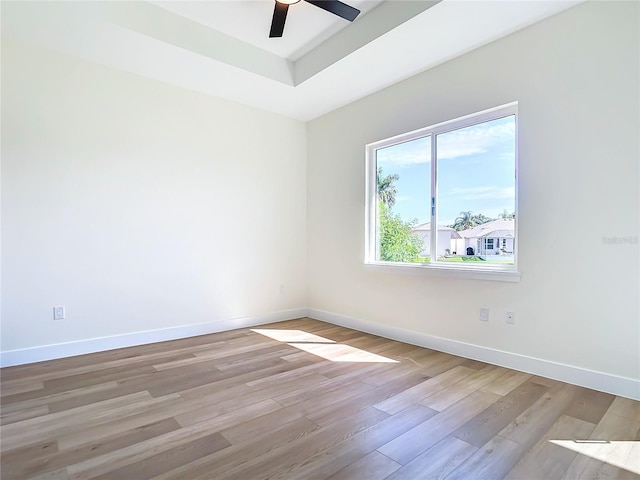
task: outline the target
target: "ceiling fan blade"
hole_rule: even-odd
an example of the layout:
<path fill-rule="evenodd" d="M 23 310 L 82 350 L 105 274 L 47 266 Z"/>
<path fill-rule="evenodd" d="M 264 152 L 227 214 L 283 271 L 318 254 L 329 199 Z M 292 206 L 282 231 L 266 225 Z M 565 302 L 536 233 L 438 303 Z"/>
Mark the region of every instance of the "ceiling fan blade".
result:
<path fill-rule="evenodd" d="M 338 0 L 306 0 L 307 2 L 312 4 L 327 11 L 343 18 L 349 21 L 353 21 L 361 11 Z"/>
<path fill-rule="evenodd" d="M 289 5 L 285 4 L 275 1 L 275 5 L 272 20 L 270 32 L 269 37 L 271 38 L 278 37 L 282 37 Z"/>

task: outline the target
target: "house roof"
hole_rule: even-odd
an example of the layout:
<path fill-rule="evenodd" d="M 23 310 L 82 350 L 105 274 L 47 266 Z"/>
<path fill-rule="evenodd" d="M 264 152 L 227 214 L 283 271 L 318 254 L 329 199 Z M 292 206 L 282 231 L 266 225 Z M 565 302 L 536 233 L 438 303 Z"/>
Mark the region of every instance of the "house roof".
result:
<path fill-rule="evenodd" d="M 462 238 L 500 237 L 505 238 L 514 237 L 515 227 L 515 219 L 498 219 L 475 227 L 458 232 Z"/>
<path fill-rule="evenodd" d="M 450 227 L 442 225 L 438 225 L 437 228 L 438 232 L 447 231 L 451 232 L 451 238 L 456 239 L 461 238 L 458 232 L 454 229 Z M 430 222 L 420 224 L 413 228 L 412 227 L 412 232 L 423 231 L 430 231 Z"/>

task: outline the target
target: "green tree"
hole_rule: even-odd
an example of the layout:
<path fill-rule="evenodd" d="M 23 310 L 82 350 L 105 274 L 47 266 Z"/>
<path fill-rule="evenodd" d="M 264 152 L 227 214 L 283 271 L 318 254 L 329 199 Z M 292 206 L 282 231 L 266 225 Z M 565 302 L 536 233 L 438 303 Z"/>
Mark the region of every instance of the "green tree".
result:
<path fill-rule="evenodd" d="M 449 226 L 458 231 L 465 230 L 494 220 L 482 214 L 478 214 L 474 215 L 471 211 L 463 211 L 455 220 L 453 225 Z"/>
<path fill-rule="evenodd" d="M 500 218 L 505 219 L 515 219 L 515 212 L 511 213 L 508 213 L 507 209 L 504 209 L 502 213 L 500 214 L 499 215 Z"/>
<path fill-rule="evenodd" d="M 495 220 L 486 216 L 482 214 L 477 214 L 472 217 L 472 221 L 475 225 L 473 226 L 481 225 L 488 222 Z"/>
<path fill-rule="evenodd" d="M 389 209 L 395 205 L 397 189 L 394 183 L 400 179 L 398 174 L 383 176 L 383 172 L 381 167 L 378 167 L 377 172 L 377 185 L 378 199 L 383 202 Z"/>
<path fill-rule="evenodd" d="M 466 211 L 460 212 L 460 215 L 455 219 L 454 223 L 451 227 L 458 231 L 465 230 L 471 228 L 475 226 L 473 222 L 473 216 L 471 211 Z"/>
<path fill-rule="evenodd" d="M 417 261 L 422 250 L 424 241 L 411 231 L 417 221 L 405 222 L 398 214 L 394 214 L 381 198 L 378 203 L 380 250 L 380 260 L 392 262 L 408 262 Z"/>

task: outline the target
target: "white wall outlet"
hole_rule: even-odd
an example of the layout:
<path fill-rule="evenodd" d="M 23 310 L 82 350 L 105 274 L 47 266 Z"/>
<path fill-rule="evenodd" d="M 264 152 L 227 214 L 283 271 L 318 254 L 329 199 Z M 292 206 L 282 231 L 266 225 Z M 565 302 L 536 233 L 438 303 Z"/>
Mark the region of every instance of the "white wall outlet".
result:
<path fill-rule="evenodd" d="M 509 324 L 515 324 L 515 312 L 506 312 L 506 323 Z"/>
<path fill-rule="evenodd" d="M 61 320 L 65 318 L 65 310 L 64 306 L 57 306 L 53 307 L 53 316 L 54 320 Z"/>
<path fill-rule="evenodd" d="M 489 319 L 489 308 L 481 308 L 480 311 L 479 316 L 479 320 L 482 321 L 488 321 Z"/>
<path fill-rule="evenodd" d="M 280 295 L 284 295 L 286 292 L 285 285 L 283 284 L 282 283 L 279 287 L 279 291 Z"/>

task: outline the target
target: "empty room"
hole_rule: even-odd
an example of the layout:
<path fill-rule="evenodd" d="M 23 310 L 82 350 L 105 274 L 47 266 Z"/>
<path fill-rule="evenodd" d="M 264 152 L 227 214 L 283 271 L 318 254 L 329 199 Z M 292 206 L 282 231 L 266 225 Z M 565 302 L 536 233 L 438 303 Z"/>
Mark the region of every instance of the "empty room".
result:
<path fill-rule="evenodd" d="M 640 479 L 640 2 L 634 1 L 432 0 L 0 1 L 1 34 L 0 477 L 4 480 L 123 479 L 573 480 Z"/>

